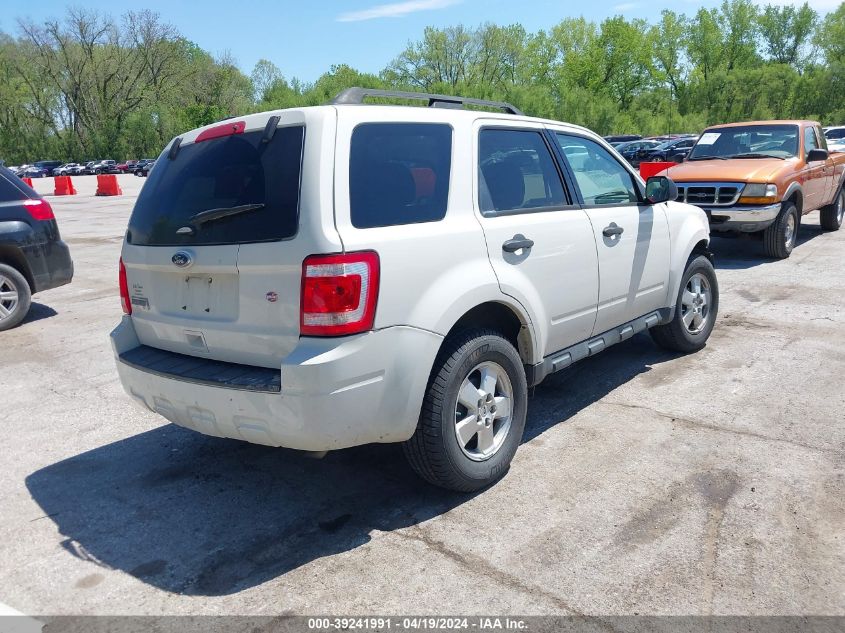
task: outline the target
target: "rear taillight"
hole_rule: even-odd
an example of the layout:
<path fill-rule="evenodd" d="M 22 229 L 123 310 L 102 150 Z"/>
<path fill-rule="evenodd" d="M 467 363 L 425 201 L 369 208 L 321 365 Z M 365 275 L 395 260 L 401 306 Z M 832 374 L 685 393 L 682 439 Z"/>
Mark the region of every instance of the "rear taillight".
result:
<path fill-rule="evenodd" d="M 53 220 L 55 217 L 51 205 L 44 199 L 30 199 L 24 201 L 23 204 L 27 211 L 34 220 Z"/>
<path fill-rule="evenodd" d="M 128 315 L 132 315 L 132 307 L 128 289 L 128 285 L 126 271 L 122 258 L 119 261 L 119 289 L 122 308 L 124 313 Z"/>
<path fill-rule="evenodd" d="M 303 261 L 300 324 L 301 335 L 320 336 L 339 336 L 359 333 L 372 329 L 373 325 L 379 288 L 379 259 L 375 252 L 366 251 L 343 254 L 311 256 Z"/>

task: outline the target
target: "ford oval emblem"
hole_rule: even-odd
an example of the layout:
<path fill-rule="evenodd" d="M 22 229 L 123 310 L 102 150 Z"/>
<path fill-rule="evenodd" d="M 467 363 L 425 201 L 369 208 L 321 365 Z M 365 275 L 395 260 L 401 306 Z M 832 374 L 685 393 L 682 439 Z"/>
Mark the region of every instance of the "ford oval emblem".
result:
<path fill-rule="evenodd" d="M 193 261 L 191 254 L 185 251 L 178 251 L 172 256 L 171 260 L 174 265 L 178 267 L 183 268 L 187 267 L 191 265 Z"/>

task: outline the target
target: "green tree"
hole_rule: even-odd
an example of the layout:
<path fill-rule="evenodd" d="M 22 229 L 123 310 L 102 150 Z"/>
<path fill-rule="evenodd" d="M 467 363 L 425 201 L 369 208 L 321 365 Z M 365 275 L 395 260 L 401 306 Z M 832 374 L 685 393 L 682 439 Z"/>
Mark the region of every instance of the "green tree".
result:
<path fill-rule="evenodd" d="M 805 2 L 800 8 L 791 5 L 781 6 L 766 6 L 759 18 L 759 25 L 765 51 L 769 59 L 775 63 L 791 65 L 801 69 L 805 66 L 811 54 L 808 48 L 812 35 L 816 31 L 818 24 L 818 14 Z"/>

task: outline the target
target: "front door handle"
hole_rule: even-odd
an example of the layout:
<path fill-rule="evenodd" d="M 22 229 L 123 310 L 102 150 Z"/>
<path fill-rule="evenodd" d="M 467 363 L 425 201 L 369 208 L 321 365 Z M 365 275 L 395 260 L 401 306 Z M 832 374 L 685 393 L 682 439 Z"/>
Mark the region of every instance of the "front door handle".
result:
<path fill-rule="evenodd" d="M 530 249 L 534 244 L 533 240 L 526 238 L 521 235 L 515 235 L 514 237 L 504 242 L 502 248 L 504 251 L 512 253 L 522 249 Z"/>
<path fill-rule="evenodd" d="M 623 234 L 624 228 L 619 226 L 614 223 L 612 223 L 603 229 L 603 236 L 610 237 Z"/>

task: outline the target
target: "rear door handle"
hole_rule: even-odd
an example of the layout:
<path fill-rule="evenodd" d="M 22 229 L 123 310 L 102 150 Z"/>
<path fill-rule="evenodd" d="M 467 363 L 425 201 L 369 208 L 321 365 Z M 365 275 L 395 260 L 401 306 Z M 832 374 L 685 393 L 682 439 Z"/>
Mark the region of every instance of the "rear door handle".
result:
<path fill-rule="evenodd" d="M 624 229 L 614 223 L 612 223 L 603 229 L 603 235 L 607 237 L 611 237 L 616 235 L 620 235 L 623 233 Z"/>
<path fill-rule="evenodd" d="M 503 243 L 502 248 L 504 251 L 512 253 L 522 249 L 530 249 L 534 244 L 533 240 L 523 237 L 525 236 L 517 235 Z"/>

